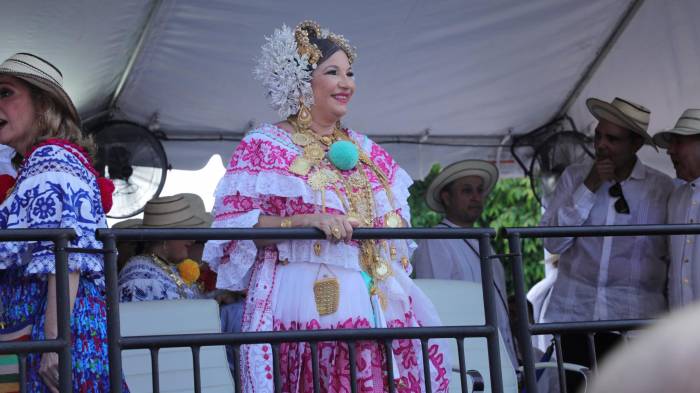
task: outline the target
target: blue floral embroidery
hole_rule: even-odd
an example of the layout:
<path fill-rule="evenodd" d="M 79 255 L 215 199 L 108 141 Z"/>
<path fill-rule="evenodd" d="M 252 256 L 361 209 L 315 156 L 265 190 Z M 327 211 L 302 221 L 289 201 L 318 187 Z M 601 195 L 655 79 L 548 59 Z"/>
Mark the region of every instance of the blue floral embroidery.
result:
<path fill-rule="evenodd" d="M 56 213 L 55 204 L 54 200 L 49 197 L 44 198 L 38 197 L 34 205 L 33 214 L 38 216 L 42 219 L 46 219 L 50 216 L 54 216 Z"/>
<path fill-rule="evenodd" d="M 70 151 L 55 145 L 45 145 L 34 151 L 20 170 L 16 185 L 10 196 L 0 206 L 0 229 L 23 228 L 73 228 L 77 235 L 68 245 L 72 247 L 95 249 L 103 246 L 95 237 L 95 229 L 107 227 L 96 179 Z M 71 321 L 71 328 L 73 339 L 73 390 L 84 392 L 109 392 L 109 374 L 107 354 L 106 312 L 103 270 L 103 258 L 101 254 L 71 253 L 69 257 L 69 270 L 80 273 L 79 286 Z M 32 338 L 43 339 L 46 303 L 47 275 L 55 272 L 55 259 L 52 242 L 34 242 L 0 242 L 0 300 L 3 306 L 1 314 L 2 321 L 10 327 L 33 323 Z M 40 355 L 31 354 L 27 359 L 28 392 L 47 391 L 38 374 Z"/>

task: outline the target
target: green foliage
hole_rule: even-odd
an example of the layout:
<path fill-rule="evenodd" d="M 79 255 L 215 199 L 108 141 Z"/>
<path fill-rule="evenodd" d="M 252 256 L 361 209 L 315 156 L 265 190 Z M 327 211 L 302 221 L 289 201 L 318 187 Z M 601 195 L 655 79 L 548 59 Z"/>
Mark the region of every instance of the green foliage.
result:
<path fill-rule="evenodd" d="M 499 180 L 488 198 L 483 214 L 475 225 L 479 227 L 491 227 L 497 230 L 504 227 L 538 226 L 541 216 L 540 207 L 531 189 L 529 179 L 525 178 Z M 411 209 L 413 227 L 431 227 L 437 225 L 442 219 L 442 215 L 431 210 L 427 207 L 424 197 L 429 184 L 440 171 L 440 164 L 435 164 L 423 180 L 416 181 L 410 189 L 409 205 Z M 541 239 L 524 239 L 522 245 L 526 288 L 529 288 L 544 277 L 543 260 L 543 248 Z M 496 238 L 493 244 L 495 252 L 499 254 L 504 254 L 508 253 L 507 239 Z M 506 271 L 507 285 L 512 294 L 512 284 L 510 259 L 504 257 L 503 261 Z"/>
<path fill-rule="evenodd" d="M 442 221 L 443 215 L 430 209 L 425 201 L 425 195 L 428 187 L 432 181 L 440 172 L 440 164 L 434 164 L 426 177 L 422 180 L 416 180 L 410 188 L 409 187 L 410 195 L 408 201 L 411 212 L 411 225 L 414 227 L 433 227 Z"/>

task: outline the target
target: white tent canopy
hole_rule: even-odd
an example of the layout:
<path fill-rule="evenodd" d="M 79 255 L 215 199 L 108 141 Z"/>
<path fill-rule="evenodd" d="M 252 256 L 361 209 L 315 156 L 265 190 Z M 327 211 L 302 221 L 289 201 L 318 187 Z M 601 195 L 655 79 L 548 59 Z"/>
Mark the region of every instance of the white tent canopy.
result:
<path fill-rule="evenodd" d="M 700 73 L 696 72 L 700 57 L 700 32 L 694 23 L 700 4 L 692 0 L 648 1 L 597 0 L 585 1 L 538 0 L 525 2 L 444 0 L 431 2 L 390 0 L 379 2 L 194 0 L 48 1 L 3 2 L 0 29 L 3 39 L 0 55 L 3 59 L 18 51 L 34 52 L 52 61 L 63 70 L 67 88 L 84 118 L 98 118 L 103 114 L 148 125 L 156 113 L 160 128 L 169 138 L 238 137 L 253 124 L 279 120 L 264 99 L 262 88 L 250 73 L 265 36 L 284 23 L 290 26 L 310 18 L 349 38 L 360 55 L 354 66 L 358 87 L 345 123 L 380 140 L 415 178 L 422 177 L 434 162 L 448 163 L 465 157 L 494 159 L 505 136 L 523 134 L 547 123 L 563 110 L 571 116 L 580 129 L 588 127 L 593 120 L 585 108 L 584 99 L 592 95 L 608 100 L 620 95 L 652 109 L 652 130 L 670 127 L 684 108 L 700 106 Z M 204 166 L 214 152 L 227 159 L 236 142 L 169 141 L 164 144 L 173 168 L 196 169 Z M 672 173 L 666 156 L 645 147 L 643 160 Z M 502 170 L 507 174 L 521 174 L 505 147 L 502 153 Z"/>

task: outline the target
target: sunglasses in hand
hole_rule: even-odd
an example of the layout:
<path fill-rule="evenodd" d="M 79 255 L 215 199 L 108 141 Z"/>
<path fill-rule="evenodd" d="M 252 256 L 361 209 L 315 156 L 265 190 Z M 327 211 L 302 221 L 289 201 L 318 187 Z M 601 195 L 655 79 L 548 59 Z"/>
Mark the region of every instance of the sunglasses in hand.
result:
<path fill-rule="evenodd" d="M 618 182 L 609 188 L 608 192 L 611 197 L 618 198 L 615 203 L 614 207 L 617 213 L 622 214 L 630 214 L 629 206 L 623 194 L 621 184 Z"/>

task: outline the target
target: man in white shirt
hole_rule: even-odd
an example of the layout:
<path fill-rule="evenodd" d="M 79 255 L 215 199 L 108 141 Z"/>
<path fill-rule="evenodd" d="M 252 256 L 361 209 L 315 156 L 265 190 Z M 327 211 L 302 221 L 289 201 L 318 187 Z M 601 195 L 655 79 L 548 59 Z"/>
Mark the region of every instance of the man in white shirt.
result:
<path fill-rule="evenodd" d="M 454 163 L 447 167 L 431 182 L 426 193 L 426 202 L 430 208 L 446 216 L 437 227 L 452 228 L 471 228 L 483 212 L 484 202 L 498 178 L 498 170 L 492 163 L 479 160 L 465 160 Z M 413 256 L 414 270 L 417 278 L 461 280 L 481 283 L 481 266 L 478 241 L 474 239 L 428 239 L 418 241 L 418 247 Z M 504 269 L 499 259 L 494 259 L 494 283 L 496 290 L 497 311 L 499 330 L 506 346 L 513 366 L 517 366 L 517 359 L 508 316 L 508 308 Z"/>
<path fill-rule="evenodd" d="M 594 164 L 573 164 L 566 169 L 557 183 L 557 188 L 541 221 L 541 226 L 580 226 L 662 224 L 666 222 L 666 204 L 673 185 L 669 177 L 641 163 L 635 154 L 644 144 L 655 145 L 647 132 L 650 112 L 640 105 L 618 98 L 609 103 L 591 97 L 586 103 L 593 116 L 599 121 L 595 131 L 594 143 L 596 159 Z M 551 298 L 544 318 L 546 322 L 559 322 L 650 318 L 668 309 L 664 291 L 667 272 L 665 237 L 661 236 L 637 236 L 633 237 L 568 237 L 544 239 L 544 245 L 550 253 L 560 254 L 558 275 L 553 287 Z M 564 360 L 588 365 L 588 353 L 585 336 L 571 336 L 564 343 Z M 596 338 L 597 355 L 603 355 L 613 344 L 615 339 L 599 334 Z"/>
<path fill-rule="evenodd" d="M 700 109 L 687 109 L 679 119 L 673 129 L 658 133 L 654 136 L 654 140 L 660 147 L 665 148 L 673 163 L 678 178 L 687 182 L 675 190 L 669 198 L 667 214 L 667 222 L 671 224 L 695 224 L 700 222 Z M 696 301 L 700 296 L 700 238 L 696 235 L 678 235 L 669 237 L 669 253 L 671 261 L 668 278 L 668 290 L 669 304 L 671 308 L 678 308 Z"/>

